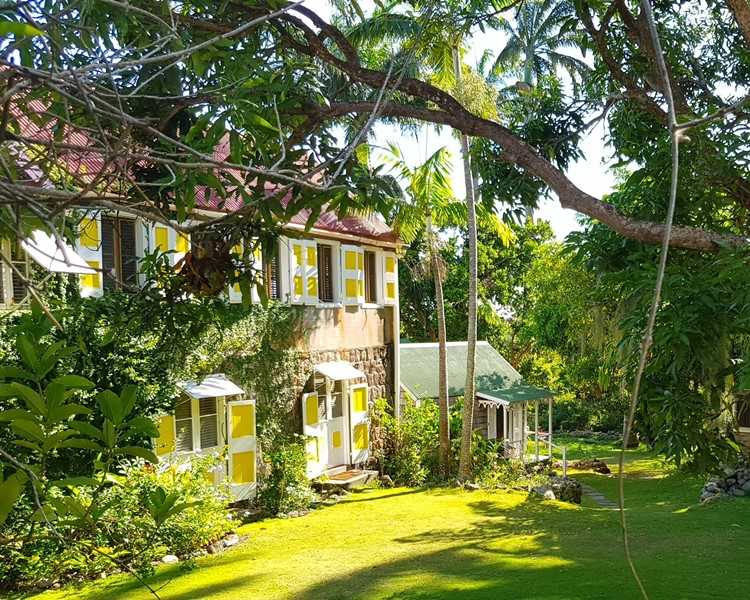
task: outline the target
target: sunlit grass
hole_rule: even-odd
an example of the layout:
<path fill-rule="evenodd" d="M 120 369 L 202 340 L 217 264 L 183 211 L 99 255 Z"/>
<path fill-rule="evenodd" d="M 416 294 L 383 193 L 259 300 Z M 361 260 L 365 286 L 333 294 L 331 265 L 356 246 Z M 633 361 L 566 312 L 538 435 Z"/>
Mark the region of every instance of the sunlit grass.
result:
<path fill-rule="evenodd" d="M 284 598 L 305 599 L 450 598 L 490 599 L 511 598 L 562 599 L 572 598 L 638 598 L 624 561 L 616 512 L 587 504 L 577 506 L 532 498 L 521 492 L 473 492 L 440 488 L 428 490 L 397 489 L 361 491 L 336 506 L 320 509 L 300 518 L 268 520 L 244 526 L 239 533 L 249 537 L 245 543 L 220 555 L 199 560 L 197 569 L 183 574 L 177 567 L 162 567 L 153 581 L 164 600 Z M 696 505 L 701 480 L 664 469 L 660 460 L 641 449 L 628 452 L 626 494 L 634 558 L 653 598 L 746 597 L 747 585 L 743 574 L 750 551 L 750 500 L 740 499 L 707 506 Z M 42 596 L 43 600 L 71 598 L 126 600 L 150 597 L 130 578 L 115 577 L 74 591 L 70 589 Z M 586 456 L 616 461 L 616 448 L 610 444 L 591 445 L 571 440 L 571 459 Z M 575 475 L 615 501 L 617 476 L 580 472 Z"/>

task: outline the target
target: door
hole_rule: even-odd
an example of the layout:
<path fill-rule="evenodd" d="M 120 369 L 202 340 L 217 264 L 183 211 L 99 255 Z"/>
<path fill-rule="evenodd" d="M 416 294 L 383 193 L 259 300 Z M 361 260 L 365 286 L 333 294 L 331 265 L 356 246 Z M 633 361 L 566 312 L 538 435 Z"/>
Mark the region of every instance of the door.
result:
<path fill-rule="evenodd" d="M 365 463 L 369 457 L 369 432 L 368 409 L 368 386 L 365 384 L 356 384 L 349 387 L 350 430 L 351 438 L 351 464 L 356 464 Z"/>
<path fill-rule="evenodd" d="M 345 401 L 343 381 L 329 381 L 329 418 L 326 423 L 326 434 L 328 442 L 328 466 L 330 467 L 348 464 L 345 439 L 346 429 L 344 411 L 344 403 Z"/>
<path fill-rule="evenodd" d="M 256 489 L 256 460 L 257 456 L 255 400 L 239 400 L 227 403 L 228 476 L 231 492 L 235 500 L 241 500 L 254 497 Z"/>
<path fill-rule="evenodd" d="M 307 475 L 311 478 L 317 477 L 325 471 L 328 461 L 328 451 L 326 417 L 325 396 L 316 392 L 302 394 L 301 398 L 302 406 L 303 434 L 307 436 L 305 444 L 307 457 Z"/>

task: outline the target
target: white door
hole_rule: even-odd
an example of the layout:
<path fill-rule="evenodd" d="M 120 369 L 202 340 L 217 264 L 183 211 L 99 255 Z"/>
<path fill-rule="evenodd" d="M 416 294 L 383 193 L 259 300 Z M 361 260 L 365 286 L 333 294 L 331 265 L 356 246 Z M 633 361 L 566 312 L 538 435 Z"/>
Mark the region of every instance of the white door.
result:
<path fill-rule="evenodd" d="M 356 464 L 365 463 L 369 457 L 369 433 L 368 410 L 368 386 L 365 384 L 354 384 L 349 387 L 349 404 L 350 428 L 351 464 Z"/>
<path fill-rule="evenodd" d="M 307 474 L 309 478 L 319 477 L 327 467 L 328 461 L 328 451 L 325 397 L 315 392 L 302 394 L 301 398 L 302 406 L 303 433 L 306 437 Z"/>
<path fill-rule="evenodd" d="M 235 500 L 241 500 L 254 497 L 256 489 L 256 462 L 257 456 L 256 433 L 256 416 L 254 400 L 240 400 L 227 403 L 228 476 L 232 494 Z"/>
<path fill-rule="evenodd" d="M 329 403 L 328 412 L 329 418 L 326 423 L 326 435 L 328 443 L 328 466 L 331 467 L 347 464 L 346 431 L 344 381 L 329 381 Z"/>

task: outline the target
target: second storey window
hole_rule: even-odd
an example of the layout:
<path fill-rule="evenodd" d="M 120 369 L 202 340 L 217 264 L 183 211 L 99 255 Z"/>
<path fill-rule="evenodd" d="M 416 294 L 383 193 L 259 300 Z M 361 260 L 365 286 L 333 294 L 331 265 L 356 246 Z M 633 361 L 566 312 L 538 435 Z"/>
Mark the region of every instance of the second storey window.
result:
<path fill-rule="evenodd" d="M 13 268 L 4 261 L 0 261 L 0 305 L 9 307 L 13 305 L 28 303 L 29 299 L 26 281 L 29 277 L 29 260 L 18 241 L 0 240 L 1 247 L 5 257 L 11 261 Z"/>
<path fill-rule="evenodd" d="M 331 245 L 318 244 L 317 254 L 318 270 L 318 294 L 320 302 L 334 302 L 334 286 L 333 263 L 333 249 Z"/>
<path fill-rule="evenodd" d="M 376 256 L 374 252 L 370 251 L 364 251 L 364 271 L 365 303 L 377 303 L 377 281 Z"/>
<path fill-rule="evenodd" d="M 263 275 L 265 288 L 269 299 L 279 300 L 281 296 L 280 291 L 279 268 L 278 267 L 279 262 L 278 254 L 266 255 L 264 252 L 263 259 Z"/>
<path fill-rule="evenodd" d="M 137 279 L 136 229 L 134 220 L 108 217 L 102 217 L 101 221 L 102 241 L 102 261 L 105 274 L 103 281 L 104 290 L 112 290 L 137 285 Z"/>

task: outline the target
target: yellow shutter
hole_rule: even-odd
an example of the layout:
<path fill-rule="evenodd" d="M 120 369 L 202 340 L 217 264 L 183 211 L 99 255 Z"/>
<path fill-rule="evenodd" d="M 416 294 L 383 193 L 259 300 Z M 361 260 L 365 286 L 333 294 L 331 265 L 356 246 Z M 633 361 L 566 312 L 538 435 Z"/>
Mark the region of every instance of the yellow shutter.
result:
<path fill-rule="evenodd" d="M 388 300 L 395 300 L 395 283 L 391 282 L 387 282 L 386 285 L 386 295 Z"/>
<path fill-rule="evenodd" d="M 232 438 L 235 438 L 253 435 L 254 423 L 254 405 L 242 405 L 234 406 L 232 411 L 231 426 L 231 434 Z"/>
<path fill-rule="evenodd" d="M 156 441 L 156 455 L 162 455 L 167 454 L 175 451 L 174 417 L 171 415 L 168 415 L 160 417 L 158 427 L 159 437 Z"/>
<path fill-rule="evenodd" d="M 334 448 L 340 448 L 341 446 L 342 439 L 341 432 L 339 431 L 334 431 L 332 434 L 332 444 Z"/>
<path fill-rule="evenodd" d="M 100 244 L 98 226 L 95 218 L 84 218 L 81 222 L 79 228 L 80 245 L 93 250 L 97 250 Z"/>
<path fill-rule="evenodd" d="M 358 292 L 358 283 L 357 279 L 347 278 L 345 284 L 345 288 L 346 296 L 355 298 L 359 295 Z"/>
<path fill-rule="evenodd" d="M 169 233 L 167 227 L 161 227 L 157 226 L 155 229 L 155 248 L 162 252 L 165 252 L 169 250 Z"/>
<path fill-rule="evenodd" d="M 345 268 L 348 270 L 357 270 L 357 252 L 355 251 L 347 250 L 345 253 Z"/>
<path fill-rule="evenodd" d="M 365 387 L 361 387 L 353 390 L 352 394 L 352 398 L 353 410 L 356 412 L 365 412 L 368 410 L 367 401 L 367 393 L 368 389 Z"/>
<path fill-rule="evenodd" d="M 96 273 L 86 274 L 80 275 L 80 281 L 82 286 L 86 288 L 97 289 L 100 287 L 100 273 L 98 270 L 100 267 L 100 263 L 97 261 L 86 261 L 89 266 L 94 269 L 98 269 Z"/>
<path fill-rule="evenodd" d="M 360 423 L 354 427 L 354 445 L 357 450 L 368 450 L 368 427 L 366 423 Z"/>
<path fill-rule="evenodd" d="M 255 453 L 252 451 L 245 451 L 232 454 L 232 483 L 237 484 L 251 483 L 255 481 Z"/>
<path fill-rule="evenodd" d="M 395 273 L 395 259 L 391 256 L 386 256 L 385 260 L 386 266 L 386 272 L 389 273 Z"/>
<path fill-rule="evenodd" d="M 310 426 L 315 426 L 318 422 L 318 398 L 316 394 L 310 394 L 306 399 L 305 410 L 306 420 L 306 424 Z"/>
<path fill-rule="evenodd" d="M 190 240 L 189 235 L 182 233 L 178 233 L 176 243 L 176 251 L 179 253 L 187 253 L 190 247 Z"/>

